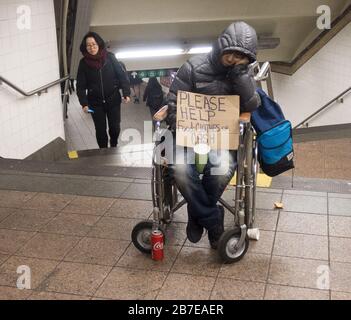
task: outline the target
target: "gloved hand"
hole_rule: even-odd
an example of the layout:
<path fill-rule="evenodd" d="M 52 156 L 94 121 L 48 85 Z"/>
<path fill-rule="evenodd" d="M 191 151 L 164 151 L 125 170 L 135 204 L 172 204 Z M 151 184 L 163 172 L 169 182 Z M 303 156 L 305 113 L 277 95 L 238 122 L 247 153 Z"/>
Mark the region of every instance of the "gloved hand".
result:
<path fill-rule="evenodd" d="M 229 68 L 228 74 L 228 78 L 232 81 L 236 81 L 234 80 L 239 76 L 244 74 L 248 74 L 249 72 L 249 66 L 246 64 L 238 64 L 234 66 Z"/>
<path fill-rule="evenodd" d="M 168 124 L 169 128 L 170 131 L 175 132 L 176 132 L 176 114 L 172 113 L 169 113 L 166 119 L 166 123 Z"/>
<path fill-rule="evenodd" d="M 256 109 L 260 105 L 260 101 L 259 96 L 256 91 L 256 83 L 252 74 L 248 66 L 249 65 L 240 65 L 235 66 L 229 70 L 227 76 L 230 81 L 232 85 L 233 93 L 240 96 L 240 112 L 250 112 Z"/>

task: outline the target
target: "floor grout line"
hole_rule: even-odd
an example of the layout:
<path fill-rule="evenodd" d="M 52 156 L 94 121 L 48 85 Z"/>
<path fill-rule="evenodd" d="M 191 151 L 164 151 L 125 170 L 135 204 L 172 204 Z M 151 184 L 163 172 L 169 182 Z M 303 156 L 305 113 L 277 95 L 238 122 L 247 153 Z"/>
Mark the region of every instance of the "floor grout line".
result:
<path fill-rule="evenodd" d="M 71 249 L 67 250 L 66 254 L 62 257 L 62 258 L 57 264 L 53 271 L 49 273 L 47 277 L 46 277 L 38 284 L 38 288 L 40 288 L 44 286 L 47 282 L 53 273 L 57 272 L 59 266 L 63 263 L 65 258 L 73 249 L 77 247 L 80 242 L 84 239 L 84 237 L 80 237 L 80 239 L 78 239 L 72 247 Z M 74 197 L 70 202 L 68 202 L 66 206 L 64 206 L 58 214 L 57 216 L 62 213 L 65 208 L 77 198 L 78 197 Z M 29 243 L 28 241 L 27 244 Z M 45 291 L 44 289 L 43 291 Z"/>
<path fill-rule="evenodd" d="M 177 254 L 171 266 L 164 279 L 160 288 L 156 295 L 154 300 L 157 300 L 161 291 L 169 276 L 180 254 L 184 247 L 185 241 L 186 243 L 187 238 L 186 238 L 181 246 L 180 247 L 179 245 L 180 249 Z"/>
<path fill-rule="evenodd" d="M 115 198 L 108 198 L 113 200 L 104 210 L 102 215 L 87 214 L 76 212 L 78 213 L 63 212 L 79 196 L 74 196 L 59 210 L 46 210 L 50 212 L 55 213 L 53 217 L 48 220 L 41 228 L 52 222 L 59 214 L 77 214 L 97 217 L 96 221 L 85 235 L 80 235 L 45 232 L 39 230 L 31 231 L 28 229 L 22 232 L 34 232 L 33 236 L 26 240 L 26 243 L 13 253 L 3 254 L 8 257 L 1 263 L 1 266 L 13 257 L 24 256 L 17 253 L 34 238 L 38 233 L 49 234 L 56 234 L 65 236 L 78 238 L 76 243 L 66 253 L 63 258 L 59 260 L 55 260 L 33 257 L 25 257 L 28 258 L 42 260 L 48 260 L 57 263 L 55 270 L 64 262 L 104 267 L 111 268 L 105 277 L 94 291 L 93 295 L 89 295 L 92 299 L 111 273 L 115 267 L 127 269 L 140 270 L 144 270 L 131 267 L 118 266 L 119 261 L 124 257 L 128 249 L 132 246 L 132 241 L 127 240 L 99 237 L 90 237 L 93 238 L 122 241 L 129 242 L 114 264 L 114 266 L 70 261 L 65 261 L 65 259 L 84 239 L 89 238 L 88 234 L 104 217 L 126 220 L 139 220 L 142 218 L 137 218 L 113 216 L 107 215 L 112 207 L 118 200 Z M 271 271 L 273 256 L 305 260 L 325 261 L 324 259 L 312 258 L 297 256 L 273 255 L 276 242 L 276 238 L 279 233 L 285 233 L 306 235 L 324 237 L 328 237 L 328 260 L 329 268 L 331 263 L 330 238 L 335 238 L 330 235 L 330 228 L 329 197 L 327 197 L 327 214 L 322 216 L 327 216 L 327 235 L 315 234 L 310 234 L 295 232 L 278 231 L 278 227 L 281 216 L 285 211 L 279 210 L 278 212 L 275 230 L 266 230 L 274 233 L 273 242 L 270 257 L 270 261 L 267 276 L 265 282 L 253 281 L 249 282 L 265 283 L 263 299 L 266 297 L 268 285 L 276 285 L 289 287 L 304 288 L 323 291 L 325 290 L 300 286 L 276 284 L 268 282 Z M 175 258 L 166 274 L 161 286 L 155 298 L 156 299 L 159 297 L 160 293 L 170 274 L 174 273 L 197 276 L 191 273 L 172 272 L 183 248 L 197 248 L 196 246 L 186 245 L 186 238 L 179 247 L 181 248 L 177 253 Z M 21 210 L 46 211 L 39 208 L 5 207 L 11 211 L 2 221 Z M 212 294 L 218 279 L 221 278 L 236 279 L 232 277 L 220 277 L 222 265 L 214 276 L 205 276 L 215 279 L 214 283 L 209 294 L 209 299 L 211 299 Z M 33 199 L 42 193 L 34 193 L 31 197 L 20 205 L 25 206 L 25 203 Z M 351 262 L 335 261 L 350 266 Z M 0 228 L 4 230 L 21 231 L 17 229 Z M 179 221 L 178 224 L 184 228 L 185 222 Z M 329 287 L 329 300 L 331 297 L 332 289 Z M 349 237 L 334 237 L 341 238 L 350 239 Z M 245 281 L 247 280 L 237 279 L 239 281 Z M 43 281 L 48 279 L 48 275 Z M 61 293 L 72 295 L 71 293 Z M 42 282 L 38 286 L 39 288 L 43 282 Z M 73 294 L 76 295 L 84 295 L 82 294 Z"/>
<path fill-rule="evenodd" d="M 117 265 L 124 255 L 125 255 L 132 243 L 131 241 L 129 244 L 130 245 L 127 245 L 124 251 L 117 260 L 115 264 L 113 265 L 111 269 L 107 274 L 106 276 L 100 284 L 96 289 L 93 294 L 93 297 L 97 297 L 96 295 L 100 288 L 102 287 L 106 280 L 112 272 L 114 269 L 118 267 Z"/>

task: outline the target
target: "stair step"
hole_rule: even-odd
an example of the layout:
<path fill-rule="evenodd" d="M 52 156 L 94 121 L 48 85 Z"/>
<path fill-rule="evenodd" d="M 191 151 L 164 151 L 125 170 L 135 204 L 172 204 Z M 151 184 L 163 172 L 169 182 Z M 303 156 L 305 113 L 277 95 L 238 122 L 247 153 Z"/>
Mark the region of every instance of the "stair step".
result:
<path fill-rule="evenodd" d="M 325 140 L 345 138 L 351 138 L 351 124 L 342 124 L 338 125 L 324 126 L 305 128 L 293 129 L 293 134 L 294 142 L 303 142 L 312 141 Z"/>
<path fill-rule="evenodd" d="M 0 159 L 0 170 L 6 172 L 29 172 L 36 173 L 57 174 L 76 175 L 91 176 L 114 177 L 119 177 L 141 179 L 151 179 L 151 167 L 130 167 L 107 165 L 102 165 L 95 162 L 82 164 L 82 162 L 77 161 L 67 162 L 69 163 L 40 161 L 22 160 Z"/>

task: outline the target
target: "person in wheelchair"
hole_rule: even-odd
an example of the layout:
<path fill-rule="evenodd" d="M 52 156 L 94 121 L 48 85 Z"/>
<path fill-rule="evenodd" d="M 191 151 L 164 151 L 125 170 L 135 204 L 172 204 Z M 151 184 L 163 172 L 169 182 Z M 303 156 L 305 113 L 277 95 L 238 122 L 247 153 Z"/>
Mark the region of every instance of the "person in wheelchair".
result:
<path fill-rule="evenodd" d="M 240 95 L 240 112 L 253 112 L 260 104 L 260 99 L 256 91 L 256 83 L 250 71 L 249 64 L 256 61 L 257 35 L 254 29 L 245 22 L 234 22 L 227 27 L 213 45 L 212 52 L 192 57 L 180 67 L 167 95 L 168 111 L 166 121 L 173 133 L 176 129 L 177 99 L 178 90 L 209 95 Z M 178 154 L 186 155 L 194 151 L 190 148 L 184 148 L 177 145 L 174 164 L 169 166 L 170 174 L 174 179 L 179 190 L 187 202 L 188 216 L 188 222 L 186 230 L 189 241 L 196 243 L 201 239 L 205 228 L 208 232 L 208 238 L 212 248 L 216 249 L 220 237 L 224 230 L 224 208 L 217 203 L 234 174 L 236 167 L 236 151 L 218 150 L 210 150 L 208 161 L 204 168 L 202 180 L 194 164 L 187 164 L 176 158 Z M 226 172 L 221 175 L 211 175 L 211 169 L 217 166 L 224 161 L 228 163 Z"/>

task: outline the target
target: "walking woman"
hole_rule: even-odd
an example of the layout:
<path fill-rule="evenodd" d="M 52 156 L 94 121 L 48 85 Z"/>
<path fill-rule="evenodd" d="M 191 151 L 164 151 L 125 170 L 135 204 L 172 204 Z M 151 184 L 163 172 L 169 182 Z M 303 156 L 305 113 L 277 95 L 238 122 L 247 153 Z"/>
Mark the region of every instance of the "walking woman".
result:
<path fill-rule="evenodd" d="M 161 86 L 156 77 L 151 77 L 145 89 L 143 97 L 143 101 L 146 101 L 146 105 L 149 107 L 152 118 L 156 112 L 162 107 L 163 103 L 163 91 Z"/>
<path fill-rule="evenodd" d="M 106 50 L 105 43 L 103 39 L 97 34 L 93 32 L 90 32 L 84 36 L 80 48 L 80 50 L 84 57 L 80 60 L 77 77 L 77 94 L 81 105 L 85 113 L 91 113 L 94 122 L 96 133 L 96 137 L 99 148 L 108 148 L 107 121 L 108 123 L 110 142 L 110 147 L 117 147 L 120 132 L 121 110 L 121 99 L 120 89 L 122 89 L 124 102 L 130 102 L 130 87 L 128 78 L 114 55 Z"/>

